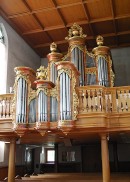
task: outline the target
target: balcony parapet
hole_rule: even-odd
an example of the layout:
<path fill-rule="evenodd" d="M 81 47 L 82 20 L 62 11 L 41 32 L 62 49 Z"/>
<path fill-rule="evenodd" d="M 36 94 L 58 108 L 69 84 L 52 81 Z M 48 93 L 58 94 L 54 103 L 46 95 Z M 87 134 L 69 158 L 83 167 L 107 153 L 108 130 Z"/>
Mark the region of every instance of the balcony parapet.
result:
<path fill-rule="evenodd" d="M 130 86 L 116 87 L 108 87 L 100 86 L 96 85 L 98 86 L 87 86 L 77 87 L 77 90 L 79 98 L 79 115 L 84 114 L 104 113 L 108 114 L 113 113 L 118 113 L 122 114 L 126 113 L 130 113 Z"/>
<path fill-rule="evenodd" d="M 0 120 L 3 120 L 12 119 L 12 103 L 14 95 L 15 94 L 4 94 L 0 95 Z"/>

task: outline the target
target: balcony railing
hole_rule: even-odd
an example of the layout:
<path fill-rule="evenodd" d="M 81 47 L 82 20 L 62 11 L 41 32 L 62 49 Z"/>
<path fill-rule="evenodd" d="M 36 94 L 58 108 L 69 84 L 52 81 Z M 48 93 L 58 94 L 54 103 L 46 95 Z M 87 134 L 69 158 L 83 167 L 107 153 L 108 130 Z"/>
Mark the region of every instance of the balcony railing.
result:
<path fill-rule="evenodd" d="M 79 99 L 79 114 L 96 113 L 100 113 L 98 112 L 105 113 L 130 113 L 130 86 L 119 87 L 115 87 L 109 88 L 101 86 L 86 86 L 82 87 L 77 87 Z"/>
<path fill-rule="evenodd" d="M 5 119 L 11 119 L 12 117 L 11 107 L 12 107 L 13 94 L 3 94 L 1 95 L 0 96 L 0 120 Z"/>

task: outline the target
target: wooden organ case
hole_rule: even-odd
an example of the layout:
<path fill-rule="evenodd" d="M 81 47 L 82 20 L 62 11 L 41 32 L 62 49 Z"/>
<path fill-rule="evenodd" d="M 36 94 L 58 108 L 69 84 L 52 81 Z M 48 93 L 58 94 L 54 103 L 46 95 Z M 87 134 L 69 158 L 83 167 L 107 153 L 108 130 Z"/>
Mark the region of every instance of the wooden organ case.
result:
<path fill-rule="evenodd" d="M 85 43 L 86 35 L 84 35 L 81 27 L 75 23 L 70 29 L 67 37 L 66 38 L 69 44 L 68 51 L 66 55 L 57 52 L 57 45 L 53 42 L 50 46 L 51 53 L 47 54 L 48 62 L 48 67 L 41 66 L 36 73 L 30 68 L 26 67 L 15 67 L 16 77 L 14 89 L 15 90 L 13 102 L 13 110 L 14 114 L 13 121 L 13 129 L 21 138 L 27 132 L 37 131 L 43 136 L 49 131 L 56 133 L 69 133 L 70 137 L 78 129 L 85 132 L 90 128 L 92 132 L 95 131 L 95 128 L 99 128 L 99 133 L 104 131 L 108 132 L 109 129 L 115 125 L 118 127 L 124 127 L 123 119 L 118 119 L 118 122 L 115 118 L 122 114 L 122 118 L 125 118 L 126 124 L 129 117 L 130 92 L 129 88 L 114 87 L 114 80 L 115 76 L 113 70 L 111 55 L 109 47 L 103 45 L 103 37 L 98 35 L 96 39 L 97 45 L 90 53 L 87 49 Z"/>

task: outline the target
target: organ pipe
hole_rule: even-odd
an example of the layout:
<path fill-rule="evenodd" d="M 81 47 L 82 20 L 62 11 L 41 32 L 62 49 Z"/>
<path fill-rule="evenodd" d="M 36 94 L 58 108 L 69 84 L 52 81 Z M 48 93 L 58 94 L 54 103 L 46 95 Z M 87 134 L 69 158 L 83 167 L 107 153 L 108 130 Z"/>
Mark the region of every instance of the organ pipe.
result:
<path fill-rule="evenodd" d="M 98 47 L 94 48 L 93 51 L 94 54 L 96 59 L 97 69 L 97 80 L 99 85 L 106 86 L 106 87 L 113 86 L 114 82 L 114 74 L 112 68 L 112 60 L 110 58 L 110 51 L 109 47 L 105 46 L 103 46 L 103 38 L 102 36 L 98 36 L 96 40 L 97 42 Z"/>
<path fill-rule="evenodd" d="M 71 118 L 71 102 L 70 97 L 71 99 L 70 95 L 71 91 L 69 90 L 71 90 L 70 83 L 70 79 L 67 73 L 63 72 L 64 73 L 61 73 L 59 80 L 60 78 L 60 116 L 61 118 L 59 119 L 64 120 L 70 120 Z"/>
<path fill-rule="evenodd" d="M 36 121 L 36 99 L 35 98 L 31 100 L 29 106 L 29 123 L 35 123 Z"/>
<path fill-rule="evenodd" d="M 47 109 L 48 105 L 47 100 L 47 95 L 43 92 L 45 91 L 41 90 L 40 91 L 38 95 L 38 122 L 42 122 L 47 121 L 47 114 L 48 116 Z"/>
<path fill-rule="evenodd" d="M 62 121 L 71 120 L 75 120 L 75 118 L 77 114 L 77 109 L 78 99 L 77 94 L 75 88 L 79 83 L 79 73 L 77 70 L 77 69 L 74 64 L 68 61 L 62 61 L 57 63 L 58 77 L 59 79 L 58 83 L 59 87 L 58 89 L 59 107 L 60 115 L 59 120 Z"/>
<path fill-rule="evenodd" d="M 16 115 L 15 119 L 16 117 L 16 123 L 21 123 L 26 124 L 28 121 L 28 114 L 29 116 L 28 112 L 29 108 L 28 110 L 28 99 L 29 91 L 29 87 L 33 86 L 32 82 L 31 82 L 35 77 L 35 73 L 31 68 L 25 67 L 17 67 L 14 69 L 16 73 L 15 87 L 16 87 L 15 91 L 16 97 L 16 112 L 15 117 Z"/>
<path fill-rule="evenodd" d="M 74 24 L 69 31 L 69 35 L 65 38 L 68 40 L 69 44 L 69 51 L 71 59 L 72 62 L 80 73 L 79 82 L 80 86 L 84 86 L 86 84 L 85 77 L 85 39 L 86 35 L 83 34 L 82 29 L 81 27 L 76 24 Z"/>

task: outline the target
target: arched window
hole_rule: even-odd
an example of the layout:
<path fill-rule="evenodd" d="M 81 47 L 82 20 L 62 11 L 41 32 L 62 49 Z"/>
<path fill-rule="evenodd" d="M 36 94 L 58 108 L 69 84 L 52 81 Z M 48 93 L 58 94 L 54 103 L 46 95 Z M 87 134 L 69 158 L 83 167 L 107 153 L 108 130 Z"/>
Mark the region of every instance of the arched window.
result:
<path fill-rule="evenodd" d="M 0 94 L 2 94 L 6 93 L 6 89 L 7 77 L 7 62 L 8 48 L 8 44 L 7 35 L 4 27 L 2 23 L 0 23 Z"/>

